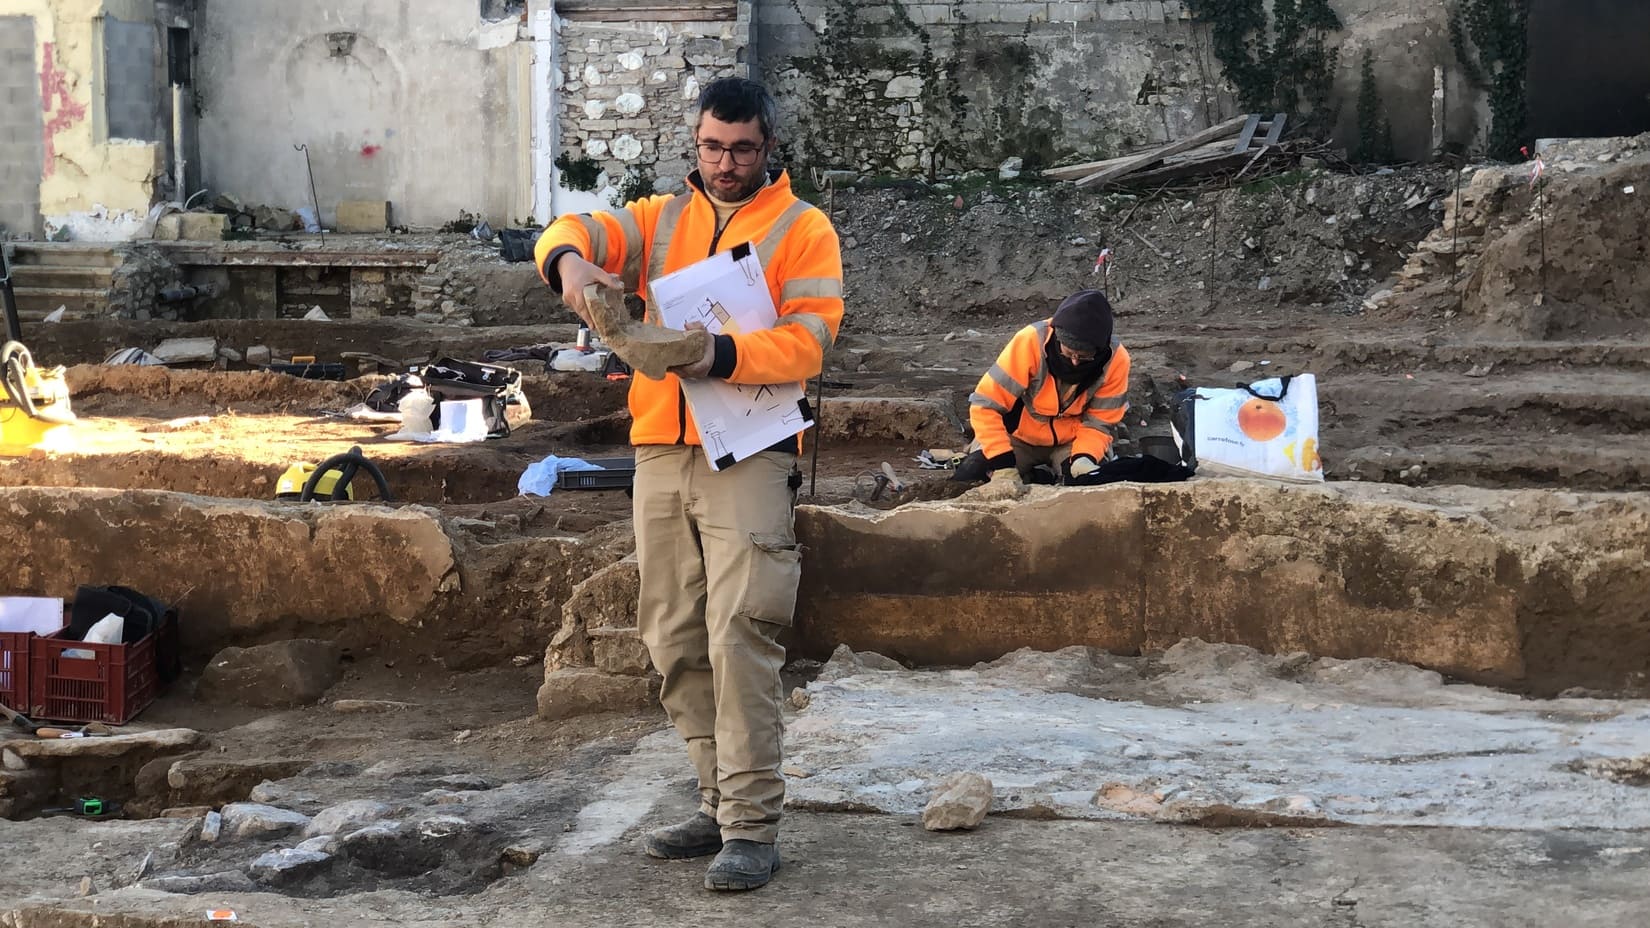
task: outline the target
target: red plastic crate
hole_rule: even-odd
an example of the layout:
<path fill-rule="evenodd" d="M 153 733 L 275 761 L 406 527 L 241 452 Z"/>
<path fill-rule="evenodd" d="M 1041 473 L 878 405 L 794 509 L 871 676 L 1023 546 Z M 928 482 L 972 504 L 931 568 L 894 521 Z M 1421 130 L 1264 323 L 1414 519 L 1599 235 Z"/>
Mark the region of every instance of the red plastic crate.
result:
<path fill-rule="evenodd" d="M 156 657 L 157 634 L 152 634 L 131 644 L 94 644 L 51 636 L 36 636 L 31 644 L 30 673 L 31 710 L 28 714 L 36 721 L 99 722 L 117 725 L 126 723 L 154 701 L 160 689 Z M 63 656 L 70 651 L 91 652 L 92 658 Z M 164 626 L 158 634 L 167 634 L 172 630 Z"/>
<path fill-rule="evenodd" d="M 13 710 L 27 714 L 31 697 L 29 684 L 31 657 L 30 640 L 36 636 L 31 632 L 0 632 L 0 703 Z"/>

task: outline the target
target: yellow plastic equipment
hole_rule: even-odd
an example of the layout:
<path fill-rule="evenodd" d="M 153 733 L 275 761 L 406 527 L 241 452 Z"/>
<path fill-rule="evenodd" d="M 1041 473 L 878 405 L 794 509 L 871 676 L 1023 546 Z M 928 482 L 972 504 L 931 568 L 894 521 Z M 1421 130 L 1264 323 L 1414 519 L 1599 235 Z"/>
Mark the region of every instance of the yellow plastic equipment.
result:
<path fill-rule="evenodd" d="M 14 340 L 0 346 L 0 456 L 25 456 L 42 444 L 52 431 L 77 421 L 72 411 L 63 366 L 47 371 L 36 366 L 27 348 Z"/>
<path fill-rule="evenodd" d="M 317 465 L 305 462 L 292 464 L 277 481 L 276 492 L 276 500 L 298 501 L 307 482 L 316 470 Z M 336 487 L 340 474 L 339 470 L 331 470 L 321 476 L 314 491 L 316 497 L 322 499 L 330 497 Z M 346 499 L 354 500 L 353 484 L 345 488 Z"/>

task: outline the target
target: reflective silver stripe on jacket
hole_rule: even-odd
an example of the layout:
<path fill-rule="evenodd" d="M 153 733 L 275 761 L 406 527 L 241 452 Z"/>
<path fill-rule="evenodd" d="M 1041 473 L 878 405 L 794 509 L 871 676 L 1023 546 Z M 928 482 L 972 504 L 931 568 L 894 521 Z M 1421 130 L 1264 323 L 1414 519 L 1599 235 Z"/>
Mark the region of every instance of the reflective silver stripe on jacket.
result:
<path fill-rule="evenodd" d="M 589 260 L 598 266 L 604 266 L 607 258 L 608 245 L 606 229 L 600 221 L 587 214 L 577 214 L 575 218 L 584 229 L 591 243 L 591 252 Z"/>
<path fill-rule="evenodd" d="M 639 285 L 639 280 L 645 249 L 640 227 L 632 211 L 627 208 L 621 208 L 611 214 L 619 224 L 623 233 L 625 248 L 625 261 L 620 275 L 623 279 L 627 290 L 635 290 Z"/>
<path fill-rule="evenodd" d="M 691 199 L 691 194 L 679 194 L 663 206 L 654 232 L 648 264 L 648 316 L 656 324 L 660 324 L 653 309 L 657 302 L 652 298 L 652 282 L 664 276 L 670 243 L 683 212 Z"/>

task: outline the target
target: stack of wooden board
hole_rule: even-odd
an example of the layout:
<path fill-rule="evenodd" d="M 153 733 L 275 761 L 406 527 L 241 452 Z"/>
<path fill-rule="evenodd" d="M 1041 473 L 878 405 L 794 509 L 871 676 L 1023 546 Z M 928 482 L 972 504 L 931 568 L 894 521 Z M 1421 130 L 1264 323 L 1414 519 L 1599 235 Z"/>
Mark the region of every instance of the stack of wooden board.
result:
<path fill-rule="evenodd" d="M 1077 187 L 1100 187 L 1125 180 L 1132 184 L 1165 183 L 1232 169 L 1242 170 L 1280 145 L 1287 115 L 1279 113 L 1269 118 L 1256 114 L 1239 116 L 1181 140 L 1135 155 L 1049 169 L 1042 173 L 1045 178 L 1074 181 Z"/>

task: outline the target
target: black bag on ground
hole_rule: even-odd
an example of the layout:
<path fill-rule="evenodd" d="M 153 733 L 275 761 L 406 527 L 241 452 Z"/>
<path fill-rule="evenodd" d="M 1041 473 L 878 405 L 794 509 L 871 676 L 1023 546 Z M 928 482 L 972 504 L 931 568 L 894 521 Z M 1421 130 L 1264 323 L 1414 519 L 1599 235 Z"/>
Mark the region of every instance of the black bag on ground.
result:
<path fill-rule="evenodd" d="M 162 682 L 171 682 L 181 675 L 181 661 L 176 610 L 155 599 L 130 588 L 119 586 L 83 586 L 78 587 L 72 604 L 70 621 L 66 636 L 73 640 L 82 640 L 95 624 L 109 614 L 120 615 L 124 620 L 122 643 L 131 644 L 152 633 L 156 634 L 156 655 L 157 669 Z"/>
<path fill-rule="evenodd" d="M 1080 477 L 1071 478 L 1067 483 L 1074 486 L 1096 486 L 1119 482 L 1156 483 L 1176 482 L 1188 479 L 1195 473 L 1191 468 L 1148 455 L 1139 455 L 1108 460 L 1100 464 L 1098 469 Z"/>
<path fill-rule="evenodd" d="M 391 413 L 399 412 L 399 404 L 402 399 L 414 390 L 422 386 L 421 382 L 415 375 L 401 374 L 373 388 L 364 401 L 365 405 L 376 412 Z"/>
<path fill-rule="evenodd" d="M 535 244 L 543 231 L 535 229 L 504 229 L 499 232 L 501 257 L 508 262 L 524 262 L 533 260 Z"/>
<path fill-rule="evenodd" d="M 480 399 L 489 437 L 504 437 L 510 434 L 511 428 L 508 419 L 508 407 L 515 405 L 526 406 L 526 400 L 521 388 L 521 373 L 508 367 L 442 358 L 426 366 L 420 373 L 425 388 L 436 404 L 431 423 L 440 427 L 440 402 Z"/>

